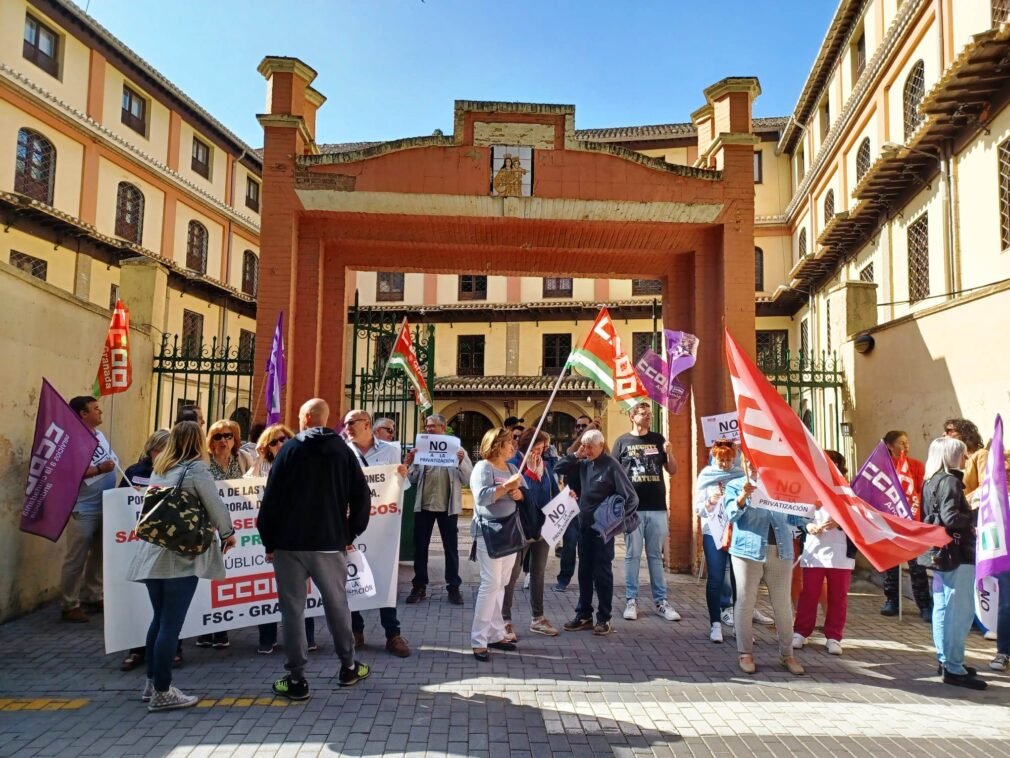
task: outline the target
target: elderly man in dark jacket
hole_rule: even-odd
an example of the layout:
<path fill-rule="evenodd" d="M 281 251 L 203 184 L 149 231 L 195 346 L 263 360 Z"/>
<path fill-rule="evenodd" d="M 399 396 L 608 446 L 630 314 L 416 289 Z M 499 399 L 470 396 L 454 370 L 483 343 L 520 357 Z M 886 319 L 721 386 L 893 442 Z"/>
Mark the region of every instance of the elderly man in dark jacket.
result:
<path fill-rule="evenodd" d="M 564 624 L 565 631 L 575 631 L 592 628 L 595 635 L 604 636 L 612 631 L 611 620 L 612 615 L 614 539 L 604 541 L 599 532 L 592 527 L 597 509 L 605 499 L 616 494 L 624 499 L 625 513 L 629 517 L 638 507 L 638 497 L 630 480 L 621 465 L 605 451 L 605 440 L 601 431 L 594 429 L 586 432 L 576 453 L 567 455 L 559 461 L 555 468 L 556 472 L 565 477 L 569 486 L 579 494 L 580 518 L 580 534 L 578 550 L 579 599 L 574 620 Z M 593 626 L 593 587 L 597 595 L 597 623 Z"/>
<path fill-rule="evenodd" d="M 304 622 L 307 580 L 311 579 L 322 596 L 327 622 L 342 666 L 339 675 L 340 686 L 350 686 L 369 675 L 369 666 L 355 661 L 350 611 L 346 595 L 346 548 L 368 527 L 371 504 L 370 489 L 353 452 L 338 434 L 326 427 L 330 409 L 324 399 L 308 400 L 299 410 L 300 433 L 282 447 L 273 464 L 264 493 L 257 524 L 268 560 L 274 563 L 281 614 L 283 621 L 287 676 L 273 684 L 274 693 L 293 700 L 308 699 L 308 684 L 304 677 L 307 649 Z"/>

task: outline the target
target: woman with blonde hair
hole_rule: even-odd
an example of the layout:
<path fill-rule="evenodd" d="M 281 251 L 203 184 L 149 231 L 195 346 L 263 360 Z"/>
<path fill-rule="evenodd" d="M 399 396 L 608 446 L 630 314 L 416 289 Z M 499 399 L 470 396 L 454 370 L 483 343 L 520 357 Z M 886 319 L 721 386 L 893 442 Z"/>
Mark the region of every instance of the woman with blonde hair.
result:
<path fill-rule="evenodd" d="M 185 617 L 200 578 L 224 579 L 225 571 L 222 555 L 235 545 L 236 541 L 229 512 L 208 469 L 204 434 L 196 422 L 180 422 L 171 430 L 165 449 L 155 458 L 151 486 L 180 488 L 201 502 L 218 532 L 220 545 L 215 540 L 208 550 L 198 555 L 184 555 L 151 543 L 139 541 L 126 579 L 146 584 L 154 614 L 147 634 L 146 651 L 147 679 L 142 697 L 151 712 L 190 707 L 197 703 L 198 697 L 184 694 L 172 685 L 172 663 Z"/>
<path fill-rule="evenodd" d="M 516 643 L 508 640 L 502 615 L 502 607 L 505 589 L 516 561 L 516 554 L 494 559 L 489 555 L 480 526 L 481 519 L 498 519 L 510 516 L 516 511 L 516 502 L 524 498 L 521 489 L 522 478 L 515 467 L 507 462 L 515 448 L 511 431 L 503 428 L 493 428 L 484 435 L 479 448 L 481 460 L 474 465 L 469 484 L 475 501 L 471 531 L 481 579 L 474 610 L 471 634 L 473 654 L 480 661 L 489 661 L 489 648 L 508 651 L 516 650 Z"/>
<path fill-rule="evenodd" d="M 241 479 L 253 462 L 250 456 L 242 450 L 241 430 L 237 422 L 229 420 L 220 420 L 213 423 L 207 433 L 207 448 L 210 454 L 209 469 L 215 480 Z"/>

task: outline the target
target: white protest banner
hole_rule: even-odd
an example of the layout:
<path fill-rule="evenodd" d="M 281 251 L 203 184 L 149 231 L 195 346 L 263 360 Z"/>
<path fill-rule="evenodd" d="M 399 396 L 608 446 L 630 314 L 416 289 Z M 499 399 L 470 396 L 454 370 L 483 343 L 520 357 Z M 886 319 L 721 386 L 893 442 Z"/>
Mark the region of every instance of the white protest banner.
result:
<path fill-rule="evenodd" d="M 373 574 L 364 553 L 354 549 L 349 549 L 346 554 L 346 563 L 347 573 L 346 590 L 348 599 L 363 597 L 367 598 L 376 596 L 376 589 Z"/>
<path fill-rule="evenodd" d="M 739 441 L 738 415 L 736 411 L 726 413 L 700 417 L 705 445 L 711 447 L 717 439 L 726 439 L 734 441 Z"/>
<path fill-rule="evenodd" d="M 200 580 L 180 636 L 186 638 L 208 633 L 280 621 L 276 583 L 272 565 L 267 563 L 256 524 L 265 478 L 218 481 L 219 493 L 232 514 L 232 523 L 238 542 L 224 557 L 226 576 L 223 580 Z M 144 493 L 129 487 L 105 491 L 103 510 L 103 553 L 105 596 L 104 616 L 106 653 L 144 645 L 152 612 L 145 585 L 128 581 L 126 575 L 139 541 L 134 532 Z M 366 474 L 372 493 L 371 515 L 368 530 L 355 541 L 357 550 L 372 556 L 371 566 L 375 591 L 371 596 L 349 597 L 350 608 L 357 610 L 393 606 L 396 596 L 396 581 L 402 501 L 396 465 L 371 467 Z M 310 581 L 306 607 L 306 616 L 323 616 L 322 603 L 317 590 Z"/>
<path fill-rule="evenodd" d="M 710 486 L 707 493 L 710 497 L 717 494 L 719 495 L 718 500 L 714 503 L 710 509 L 706 507 L 703 517 L 705 519 L 709 532 L 717 546 L 722 546 L 725 538 L 725 533 L 729 524 L 720 490 L 718 486 Z"/>
<path fill-rule="evenodd" d="M 417 435 L 415 443 L 415 453 L 414 464 L 430 466 L 455 467 L 458 465 L 457 455 L 460 445 L 460 438 L 453 436 L 421 433 Z"/>
<path fill-rule="evenodd" d="M 562 537 L 570 523 L 579 514 L 579 508 L 575 493 L 571 491 L 569 487 L 565 487 L 560 493 L 541 509 L 547 518 L 540 533 L 542 537 L 549 547 L 553 547 Z"/>
<path fill-rule="evenodd" d="M 789 500 L 773 498 L 759 484 L 751 495 L 750 502 L 751 506 L 805 518 L 813 518 L 816 509 L 813 504 L 794 502 Z"/>

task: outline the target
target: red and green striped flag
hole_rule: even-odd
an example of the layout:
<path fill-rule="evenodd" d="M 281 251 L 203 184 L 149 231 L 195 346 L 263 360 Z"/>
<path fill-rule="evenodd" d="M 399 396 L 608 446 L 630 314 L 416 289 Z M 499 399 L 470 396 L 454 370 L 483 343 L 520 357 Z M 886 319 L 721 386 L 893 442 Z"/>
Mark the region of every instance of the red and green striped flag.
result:
<path fill-rule="evenodd" d="M 650 398 L 636 372 L 632 360 L 624 350 L 607 309 L 603 307 L 600 312 L 591 330 L 580 347 L 574 350 L 569 359 L 572 368 L 593 381 L 608 395 L 627 408 Z"/>
<path fill-rule="evenodd" d="M 415 352 L 407 320 L 405 317 L 391 353 L 387 368 L 392 367 L 401 369 L 406 375 L 414 389 L 416 403 L 422 411 L 433 407 L 432 397 L 425 380 Z"/>

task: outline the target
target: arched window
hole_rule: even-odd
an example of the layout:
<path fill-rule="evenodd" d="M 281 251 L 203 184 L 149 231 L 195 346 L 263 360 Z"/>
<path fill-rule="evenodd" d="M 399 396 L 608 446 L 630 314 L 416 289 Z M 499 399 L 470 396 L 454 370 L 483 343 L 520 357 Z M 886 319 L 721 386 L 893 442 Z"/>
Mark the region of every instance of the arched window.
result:
<path fill-rule="evenodd" d="M 825 195 L 823 203 L 824 224 L 826 225 L 834 218 L 835 212 L 835 197 L 833 189 L 829 189 Z"/>
<path fill-rule="evenodd" d="M 258 258 L 254 252 L 250 250 L 246 250 L 243 255 L 242 278 L 242 285 L 241 289 L 244 294 L 256 297 L 258 292 L 259 264 Z"/>
<path fill-rule="evenodd" d="M 867 136 L 860 144 L 856 156 L 856 178 L 857 184 L 863 178 L 869 169 L 871 164 L 871 151 L 870 140 Z"/>
<path fill-rule="evenodd" d="M 206 274 L 208 251 L 208 233 L 206 227 L 197 221 L 190 221 L 188 226 L 187 247 L 186 267 L 202 274 Z"/>
<path fill-rule="evenodd" d="M 135 186 L 127 182 L 120 182 L 118 186 L 115 225 L 115 234 L 138 245 L 142 243 L 144 212 L 144 197 L 141 191 Z"/>
<path fill-rule="evenodd" d="M 800 230 L 798 241 L 798 255 L 801 260 L 807 255 L 807 237 L 806 228 Z"/>
<path fill-rule="evenodd" d="M 16 158 L 14 190 L 45 204 L 53 205 L 53 191 L 56 162 L 56 151 L 52 143 L 41 134 L 31 129 L 19 129 Z"/>
<path fill-rule="evenodd" d="M 764 271 L 763 250 L 759 247 L 754 247 L 755 269 L 755 291 L 760 292 L 764 291 Z"/>
<path fill-rule="evenodd" d="M 920 59 L 912 68 L 905 83 L 903 92 L 904 136 L 905 143 L 909 142 L 922 121 L 922 117 L 918 108 L 925 94 L 925 82 L 924 63 Z"/>

